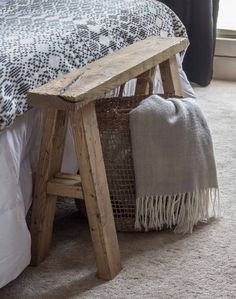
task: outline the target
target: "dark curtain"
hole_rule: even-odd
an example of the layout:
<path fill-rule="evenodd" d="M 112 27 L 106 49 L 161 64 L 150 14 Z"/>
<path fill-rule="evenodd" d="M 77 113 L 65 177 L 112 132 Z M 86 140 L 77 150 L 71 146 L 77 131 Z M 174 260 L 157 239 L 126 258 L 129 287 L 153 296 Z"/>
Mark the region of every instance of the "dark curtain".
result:
<path fill-rule="evenodd" d="M 209 84 L 212 78 L 213 70 L 213 59 L 215 47 L 216 33 L 216 27 L 219 5 L 219 0 L 160 0 L 172 9 L 177 14 L 184 24 L 186 26 L 190 42 L 190 46 L 187 51 L 183 65 L 189 80 L 203 86 L 205 86 Z"/>

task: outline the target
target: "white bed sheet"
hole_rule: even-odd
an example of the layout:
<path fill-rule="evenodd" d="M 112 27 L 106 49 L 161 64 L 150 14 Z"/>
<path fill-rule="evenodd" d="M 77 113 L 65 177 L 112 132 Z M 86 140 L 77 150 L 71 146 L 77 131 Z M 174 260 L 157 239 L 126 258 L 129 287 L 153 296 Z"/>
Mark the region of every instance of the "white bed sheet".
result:
<path fill-rule="evenodd" d="M 25 219 L 26 214 L 31 204 L 33 176 L 36 168 L 37 158 L 39 150 L 42 118 L 39 111 L 33 109 L 24 115 L 16 120 L 13 126 L 3 132 L 0 136 L 0 231 L 0 288 L 2 287 L 18 276 L 30 262 L 30 249 L 31 245 L 30 234 L 27 227 Z M 76 173 L 78 167 L 73 146 L 71 146 L 73 142 L 70 127 L 67 134 L 62 170 L 66 172 Z M 179 60 L 179 65 L 182 85 L 185 97 L 195 97 L 194 93 L 181 67 L 181 63 Z M 125 88 L 125 94 L 132 94 L 136 85 L 132 82 Z M 162 88 L 159 77 L 157 72 L 155 91 L 160 93 Z"/>

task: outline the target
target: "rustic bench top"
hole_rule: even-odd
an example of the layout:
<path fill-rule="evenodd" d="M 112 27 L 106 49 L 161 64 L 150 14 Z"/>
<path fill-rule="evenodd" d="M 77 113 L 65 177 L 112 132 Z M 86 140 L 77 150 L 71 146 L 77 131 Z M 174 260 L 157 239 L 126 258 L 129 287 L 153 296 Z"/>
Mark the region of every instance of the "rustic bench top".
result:
<path fill-rule="evenodd" d="M 182 51 L 187 47 L 188 43 L 187 39 L 183 38 L 162 38 L 153 36 L 141 41 L 140 41 L 106 56 L 89 64 L 84 67 L 57 78 L 44 85 L 33 90 L 28 93 L 29 104 L 36 106 L 48 106 L 54 102 L 63 101 L 80 104 L 81 106 L 102 96 L 106 93 L 147 71 L 176 54 Z"/>

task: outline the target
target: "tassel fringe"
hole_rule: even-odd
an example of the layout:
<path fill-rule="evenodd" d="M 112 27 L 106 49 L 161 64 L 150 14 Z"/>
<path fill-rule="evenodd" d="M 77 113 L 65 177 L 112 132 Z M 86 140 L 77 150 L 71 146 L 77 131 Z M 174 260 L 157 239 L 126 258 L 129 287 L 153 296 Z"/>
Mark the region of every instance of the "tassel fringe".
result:
<path fill-rule="evenodd" d="M 207 222 L 211 218 L 219 216 L 220 211 L 219 190 L 215 188 L 211 188 L 198 191 L 182 193 L 182 194 L 167 195 L 147 196 L 136 199 L 136 207 L 135 230 L 140 231 L 160 230 L 166 227 L 170 229 L 174 228 L 174 232 L 186 234 L 187 233 L 192 233 L 194 226 L 200 222 Z"/>

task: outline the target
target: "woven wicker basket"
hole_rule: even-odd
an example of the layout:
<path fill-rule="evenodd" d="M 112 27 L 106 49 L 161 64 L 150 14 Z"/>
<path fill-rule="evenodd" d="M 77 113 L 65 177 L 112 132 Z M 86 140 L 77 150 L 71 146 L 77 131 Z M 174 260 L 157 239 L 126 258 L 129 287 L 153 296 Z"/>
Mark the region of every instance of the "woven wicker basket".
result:
<path fill-rule="evenodd" d="M 135 215 L 136 205 L 135 180 L 130 134 L 129 121 L 129 113 L 133 108 L 137 107 L 142 100 L 148 97 L 146 94 L 141 96 L 105 98 L 96 101 L 96 107 L 98 126 L 99 128 L 104 160 L 108 183 L 111 200 L 116 228 L 119 232 L 134 232 Z M 80 206 L 84 202 L 76 202 L 77 206 L 80 210 L 85 211 L 84 207 Z M 152 94 L 153 86 L 149 81 L 150 94 Z M 161 95 L 166 98 L 167 96 Z"/>
<path fill-rule="evenodd" d="M 129 117 L 128 112 L 137 106 L 147 95 L 142 96 L 106 98 L 102 99 L 96 101 L 96 106 L 97 118 L 101 141 L 106 172 L 107 176 L 108 184 L 115 222 L 117 231 L 124 232 L 134 232 L 135 212 L 136 199 L 135 188 L 135 180 L 129 126 Z M 86 212 L 84 201 L 76 200 L 75 202 L 77 207 L 84 216 Z"/>
<path fill-rule="evenodd" d="M 134 231 L 135 211 L 136 194 L 135 193 L 135 180 L 131 146 L 129 124 L 129 111 L 137 106 L 146 96 L 134 96 L 132 97 L 122 97 L 98 100 L 96 106 L 98 123 L 103 152 L 104 161 L 105 165 L 114 217 L 117 230 L 125 232 Z"/>

